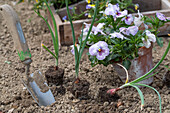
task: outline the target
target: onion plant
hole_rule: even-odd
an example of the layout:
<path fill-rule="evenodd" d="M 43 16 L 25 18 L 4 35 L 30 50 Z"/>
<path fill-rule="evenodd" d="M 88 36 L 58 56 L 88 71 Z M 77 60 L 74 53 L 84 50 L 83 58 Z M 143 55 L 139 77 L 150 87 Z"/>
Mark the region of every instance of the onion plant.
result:
<path fill-rule="evenodd" d="M 91 24 L 89 28 L 89 30 L 87 34 L 86 38 L 82 43 L 82 40 L 80 40 L 80 48 L 78 48 L 76 42 L 77 44 L 75 35 L 74 30 L 74 28 L 72 22 L 72 18 L 70 14 L 68 4 L 68 0 L 65 0 L 66 4 L 67 12 L 70 23 L 72 30 L 73 43 L 74 47 L 75 64 L 76 75 L 76 79 L 78 79 L 79 71 L 79 66 L 82 55 L 87 41 L 90 33 L 92 29 L 92 27 L 94 23 L 96 16 L 97 12 L 97 8 L 99 4 L 99 1 L 97 0 L 96 3 L 95 7 L 94 14 Z M 83 35 L 83 31 L 81 35 L 80 37 L 84 36 Z M 83 25 L 82 30 L 84 27 Z M 81 37 L 80 39 L 82 39 Z"/>
<path fill-rule="evenodd" d="M 142 86 L 150 88 L 156 92 L 159 98 L 159 107 L 160 113 L 162 113 L 161 108 L 161 97 L 158 91 L 154 88 L 148 85 L 144 84 L 137 83 L 139 82 L 149 78 L 150 77 L 151 77 L 158 73 L 158 72 L 151 75 L 150 75 L 162 62 L 166 56 L 170 48 L 170 40 L 167 48 L 164 54 L 161 59 L 149 72 L 142 76 L 128 83 L 127 82 L 123 85 L 118 88 L 114 89 L 111 89 L 106 92 L 112 95 L 116 93 L 116 91 L 117 91 L 129 86 L 136 88 L 136 89 L 138 92 L 140 96 L 141 100 L 141 109 L 143 109 L 144 105 L 144 97 L 142 92 L 139 88 L 138 86 Z M 128 81 L 128 76 L 127 79 L 126 81 Z M 125 70 L 127 69 L 125 68 L 124 68 Z"/>
<path fill-rule="evenodd" d="M 56 69 L 58 69 L 58 63 L 59 49 L 58 35 L 56 22 L 53 14 L 46 0 L 44 0 L 45 3 L 49 11 L 53 22 L 55 32 L 55 36 L 54 33 L 53 34 L 52 29 L 49 24 L 47 20 L 48 19 L 46 19 L 38 12 L 34 10 L 46 23 L 50 31 L 52 38 L 54 49 L 55 53 L 54 53 L 50 50 L 43 44 L 42 43 L 42 47 L 50 53 L 56 60 Z"/>

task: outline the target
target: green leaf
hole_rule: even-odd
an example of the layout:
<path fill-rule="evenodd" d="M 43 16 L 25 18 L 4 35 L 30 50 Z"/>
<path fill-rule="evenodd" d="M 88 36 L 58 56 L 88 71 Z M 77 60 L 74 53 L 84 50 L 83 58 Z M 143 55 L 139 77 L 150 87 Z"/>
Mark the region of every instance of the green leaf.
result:
<path fill-rule="evenodd" d="M 135 88 L 136 88 L 136 89 L 138 92 L 140 96 L 141 100 L 141 110 L 144 105 L 144 97 L 142 91 L 135 85 L 137 84 L 128 84 L 131 86 Z"/>
<path fill-rule="evenodd" d="M 124 62 L 123 60 L 123 66 L 128 70 L 130 68 L 131 62 L 129 60 L 125 60 Z"/>
<path fill-rule="evenodd" d="M 97 23 L 103 23 L 107 20 L 104 18 L 101 19 L 96 22 Z"/>
<path fill-rule="evenodd" d="M 120 55 L 118 54 L 113 53 L 111 54 L 110 55 L 106 57 L 106 62 L 110 62 L 108 61 L 113 60 L 120 57 Z"/>
<path fill-rule="evenodd" d="M 153 89 L 157 94 L 159 98 L 159 105 L 160 113 L 162 113 L 161 106 L 162 108 L 161 103 L 161 97 L 158 91 L 154 88 L 148 85 L 142 84 L 135 84 L 133 85 L 138 85 L 147 87 Z"/>
<path fill-rule="evenodd" d="M 58 59 L 58 56 L 57 56 L 51 51 L 43 44 L 42 43 L 42 47 L 46 50 L 56 59 Z"/>
<path fill-rule="evenodd" d="M 157 38 L 159 37 L 156 38 L 157 44 L 161 47 L 163 47 L 163 39 L 161 37 Z"/>
<path fill-rule="evenodd" d="M 163 66 L 166 67 L 169 71 L 170 69 L 170 67 L 167 65 Z"/>

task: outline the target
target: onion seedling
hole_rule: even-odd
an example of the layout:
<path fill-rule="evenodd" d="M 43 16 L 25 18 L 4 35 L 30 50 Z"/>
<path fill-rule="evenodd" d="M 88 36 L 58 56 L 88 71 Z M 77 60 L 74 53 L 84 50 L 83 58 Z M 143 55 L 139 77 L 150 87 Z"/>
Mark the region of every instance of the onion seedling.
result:
<path fill-rule="evenodd" d="M 161 59 L 149 72 L 142 76 L 128 83 L 126 83 L 118 88 L 114 89 L 111 89 L 106 92 L 112 95 L 116 93 L 117 91 L 122 89 L 128 86 L 130 86 L 136 88 L 136 89 L 138 92 L 140 96 L 141 100 L 141 109 L 143 109 L 144 105 L 144 97 L 141 90 L 137 87 L 139 86 L 142 86 L 147 87 L 152 89 L 158 94 L 159 100 L 159 107 L 160 113 L 162 113 L 161 108 L 161 97 L 158 91 L 154 88 L 148 85 L 144 84 L 137 83 L 139 82 L 149 78 L 150 77 L 154 76 L 154 75 L 158 73 L 155 73 L 151 75 L 150 75 L 162 62 L 166 56 L 170 48 L 170 40 L 167 48 L 164 54 Z"/>
<path fill-rule="evenodd" d="M 82 31 L 82 33 L 80 37 L 81 37 L 80 44 L 80 48 L 77 47 L 75 34 L 74 32 L 74 28 L 72 22 L 72 18 L 70 14 L 68 4 L 68 0 L 65 0 L 66 4 L 67 12 L 71 27 L 72 31 L 73 40 L 74 48 L 75 63 L 76 77 L 77 81 L 78 80 L 79 70 L 79 66 L 82 55 L 87 41 L 90 33 L 92 29 L 96 16 L 97 12 L 97 8 L 99 4 L 99 1 L 97 0 L 96 3 L 95 7 L 94 14 L 90 27 L 85 40 L 82 42 L 83 30 Z M 85 27 L 83 25 L 82 29 Z"/>
<path fill-rule="evenodd" d="M 55 35 L 54 34 L 52 31 L 52 29 L 49 24 L 47 20 L 48 19 L 46 19 L 38 12 L 34 10 L 46 23 L 50 31 L 52 38 L 54 49 L 55 53 L 54 53 L 50 50 L 43 44 L 41 46 L 51 54 L 56 60 L 56 69 L 58 69 L 58 62 L 59 50 L 59 46 L 58 35 L 56 22 L 53 14 L 46 0 L 44 0 L 45 4 L 46 4 L 47 8 L 49 11 L 54 25 Z"/>

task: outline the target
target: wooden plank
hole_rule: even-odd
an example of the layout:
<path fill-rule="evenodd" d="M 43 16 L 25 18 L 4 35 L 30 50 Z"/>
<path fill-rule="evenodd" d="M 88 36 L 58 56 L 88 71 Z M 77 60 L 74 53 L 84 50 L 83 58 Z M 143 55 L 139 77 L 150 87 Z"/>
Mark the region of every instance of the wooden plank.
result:
<path fill-rule="evenodd" d="M 157 10 L 161 10 L 161 0 L 133 0 L 134 5 L 135 4 L 139 4 L 139 9 L 141 12 L 150 11 Z"/>
<path fill-rule="evenodd" d="M 73 44 L 73 42 L 72 39 L 73 41 L 72 34 L 72 30 L 69 22 L 65 22 L 64 25 L 64 41 L 65 45 L 69 45 Z M 82 26 L 84 22 L 89 23 L 91 22 L 91 19 L 87 19 L 83 20 L 73 21 L 73 23 L 75 34 L 76 40 L 78 43 L 78 39 L 81 33 Z"/>

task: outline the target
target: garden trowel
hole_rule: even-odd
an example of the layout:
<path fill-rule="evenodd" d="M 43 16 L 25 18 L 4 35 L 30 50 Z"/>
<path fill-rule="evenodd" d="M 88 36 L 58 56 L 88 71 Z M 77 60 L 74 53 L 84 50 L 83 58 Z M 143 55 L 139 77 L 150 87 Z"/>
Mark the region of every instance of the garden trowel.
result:
<path fill-rule="evenodd" d="M 22 62 L 26 67 L 26 80 L 21 79 L 23 83 L 30 93 L 33 98 L 38 104 L 40 106 L 45 106 L 50 105 L 55 102 L 54 96 L 53 95 L 47 84 L 44 79 L 44 77 L 40 71 L 37 71 L 31 74 L 29 74 L 30 66 L 31 62 L 32 62 L 31 58 L 31 54 L 30 52 L 24 36 L 20 22 L 16 12 L 14 11 L 12 7 L 6 4 L 1 6 L 0 7 L 0 12 L 4 18 L 6 22 L 14 41 L 14 44 L 15 46 L 20 59 Z"/>

